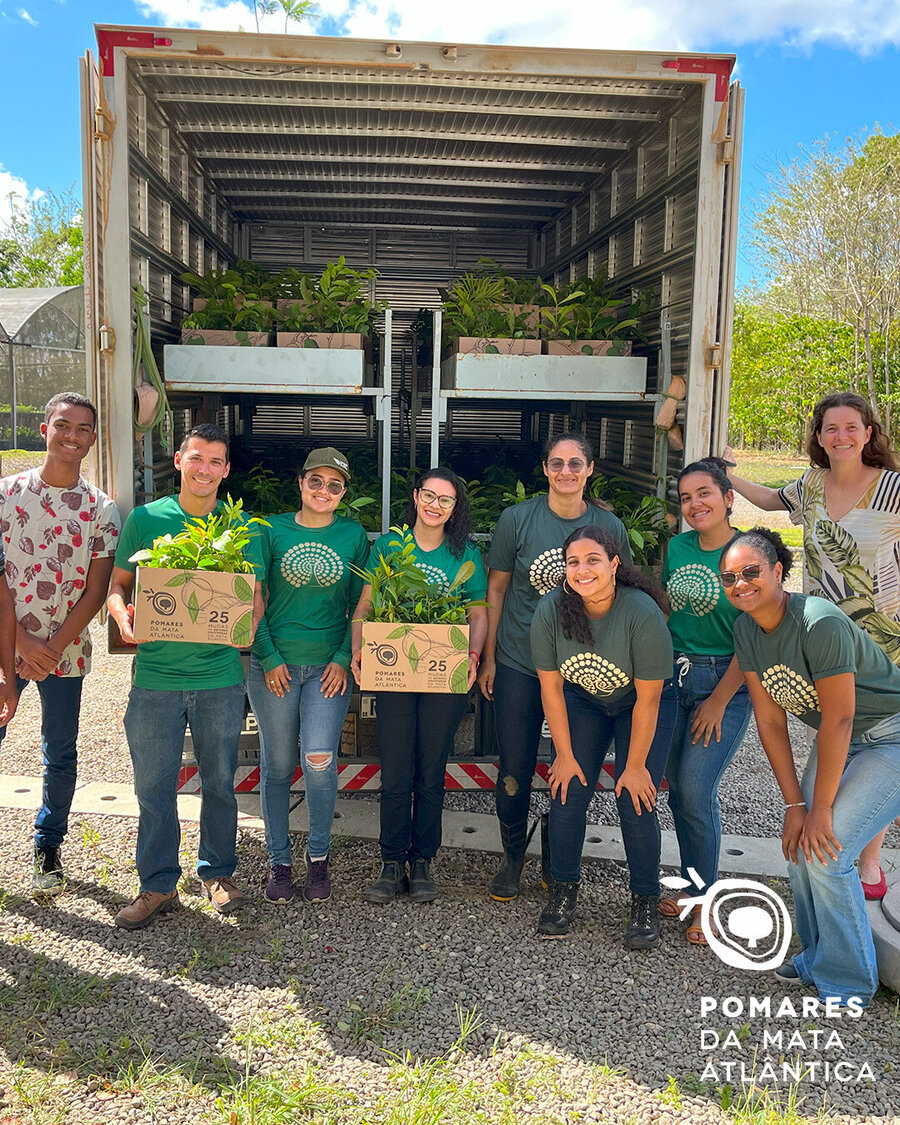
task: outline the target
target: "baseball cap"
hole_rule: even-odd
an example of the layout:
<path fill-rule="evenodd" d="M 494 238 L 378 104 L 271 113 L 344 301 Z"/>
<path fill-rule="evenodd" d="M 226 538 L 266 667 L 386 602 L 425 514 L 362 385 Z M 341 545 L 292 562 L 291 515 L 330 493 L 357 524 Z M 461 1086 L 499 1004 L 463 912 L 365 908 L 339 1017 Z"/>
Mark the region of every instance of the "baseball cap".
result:
<path fill-rule="evenodd" d="M 342 474 L 347 482 L 350 478 L 350 469 L 348 461 L 344 454 L 332 447 L 323 447 L 312 451 L 308 456 L 301 471 L 305 473 L 316 468 L 328 467 L 336 470 Z"/>

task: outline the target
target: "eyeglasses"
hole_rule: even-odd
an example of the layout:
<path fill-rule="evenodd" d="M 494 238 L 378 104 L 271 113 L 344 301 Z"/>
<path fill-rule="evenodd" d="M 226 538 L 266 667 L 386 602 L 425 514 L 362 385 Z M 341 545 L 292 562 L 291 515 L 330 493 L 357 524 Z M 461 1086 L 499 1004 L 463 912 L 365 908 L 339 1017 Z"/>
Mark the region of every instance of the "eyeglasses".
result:
<path fill-rule="evenodd" d="M 443 510 L 451 510 L 456 504 L 456 497 L 446 494 L 439 495 L 428 489 L 418 489 L 418 497 L 424 504 L 429 505 L 436 501 Z"/>
<path fill-rule="evenodd" d="M 567 466 L 571 472 L 580 473 L 587 467 L 587 463 L 583 459 L 577 458 L 572 458 L 567 461 L 561 458 L 552 458 L 546 463 L 549 470 L 555 473 L 560 472 Z"/>
<path fill-rule="evenodd" d="M 747 582 L 751 582 L 759 578 L 763 568 L 761 564 L 752 564 L 745 567 L 738 572 L 722 572 L 718 574 L 718 579 L 723 588 L 729 589 L 733 587 L 739 577 Z"/>
<path fill-rule="evenodd" d="M 346 483 L 335 479 L 324 480 L 321 476 L 315 475 L 311 475 L 305 478 L 305 482 L 311 491 L 319 491 L 324 488 L 330 495 L 337 496 L 341 495 L 347 487 Z"/>

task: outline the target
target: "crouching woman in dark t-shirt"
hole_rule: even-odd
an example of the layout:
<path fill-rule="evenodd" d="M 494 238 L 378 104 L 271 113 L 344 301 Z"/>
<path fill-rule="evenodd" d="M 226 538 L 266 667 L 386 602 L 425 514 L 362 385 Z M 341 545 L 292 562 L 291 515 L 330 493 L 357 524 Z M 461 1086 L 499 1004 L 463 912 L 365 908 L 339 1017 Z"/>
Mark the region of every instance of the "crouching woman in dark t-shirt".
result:
<path fill-rule="evenodd" d="M 736 655 L 748 685 L 761 740 L 785 800 L 782 850 L 789 861 L 800 952 L 774 972 L 778 979 L 814 986 L 821 999 L 836 998 L 844 1005 L 853 997 L 867 1007 L 878 985 L 875 950 L 861 885 L 853 866 L 862 848 L 900 813 L 900 668 L 837 606 L 822 598 L 788 593 L 782 586 L 793 557 L 777 534 L 762 528 L 738 534 L 721 556 L 719 578 L 732 604 L 743 611 L 734 629 Z M 818 732 L 801 781 L 797 779 L 785 713 L 789 711 Z"/>
<path fill-rule="evenodd" d="M 660 833 L 655 803 L 672 736 L 675 708 L 667 708 L 662 730 L 657 723 L 664 687 L 671 692 L 672 645 L 663 610 L 666 595 L 635 568 L 621 561 L 612 535 L 595 525 L 576 529 L 563 544 L 565 575 L 562 585 L 539 602 L 531 626 L 532 653 L 541 687 L 541 700 L 556 752 L 550 773 L 552 803 L 548 822 L 552 881 L 548 903 L 541 915 L 538 930 L 547 937 L 567 934 L 576 907 L 587 812 L 611 738 L 615 740 L 615 790 L 632 891 L 631 920 L 624 939 L 627 949 L 649 948 L 659 941 L 658 917 Z"/>

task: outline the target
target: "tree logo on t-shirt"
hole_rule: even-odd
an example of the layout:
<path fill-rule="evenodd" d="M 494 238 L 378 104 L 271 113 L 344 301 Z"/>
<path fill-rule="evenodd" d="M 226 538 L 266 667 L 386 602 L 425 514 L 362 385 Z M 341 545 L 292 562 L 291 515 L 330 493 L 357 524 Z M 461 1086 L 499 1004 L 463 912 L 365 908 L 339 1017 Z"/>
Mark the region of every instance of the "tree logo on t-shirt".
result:
<path fill-rule="evenodd" d="M 429 583 L 438 587 L 441 592 L 447 592 L 449 585 L 449 581 L 446 574 L 440 569 L 429 564 L 424 564 L 417 561 L 416 565 L 424 574 Z"/>
<path fill-rule="evenodd" d="M 592 652 L 582 652 L 564 660 L 560 668 L 560 673 L 564 679 L 581 687 L 593 695 L 608 696 L 618 689 L 627 686 L 630 681 L 628 675 L 614 664 Z"/>
<path fill-rule="evenodd" d="M 667 591 L 672 609 L 676 611 L 686 610 L 694 616 L 702 617 L 713 611 L 717 603 L 720 589 L 717 578 L 709 568 L 699 563 L 691 563 L 675 570 L 670 577 L 667 586 Z"/>
<path fill-rule="evenodd" d="M 529 580 L 533 588 L 542 596 L 549 592 L 558 586 L 563 577 L 565 570 L 562 551 L 561 547 L 556 547 L 543 552 L 534 559 L 529 570 Z"/>
<path fill-rule="evenodd" d="M 282 577 L 290 584 L 296 587 L 315 585 L 326 587 L 338 583 L 344 572 L 344 566 L 340 556 L 331 548 L 319 543 L 301 543 L 290 548 L 282 558 L 280 569 Z"/>
<path fill-rule="evenodd" d="M 807 682 L 803 676 L 783 663 L 766 669 L 762 676 L 762 685 L 774 701 L 785 710 L 797 716 L 801 717 L 811 711 L 820 711 L 817 693 L 814 686 Z"/>

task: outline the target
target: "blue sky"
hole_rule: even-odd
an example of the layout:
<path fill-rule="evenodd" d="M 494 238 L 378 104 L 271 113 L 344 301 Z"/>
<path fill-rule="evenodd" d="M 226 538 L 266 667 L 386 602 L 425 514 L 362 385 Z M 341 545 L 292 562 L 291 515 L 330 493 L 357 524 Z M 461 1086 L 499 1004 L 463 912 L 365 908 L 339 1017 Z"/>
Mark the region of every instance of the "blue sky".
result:
<path fill-rule="evenodd" d="M 799 147 L 831 134 L 838 141 L 879 124 L 886 133 L 900 131 L 900 2 L 890 0 L 730 0 L 572 0 L 550 19 L 541 0 L 461 0 L 441 11 L 419 0 L 322 0 L 320 30 L 324 33 L 443 41 L 530 43 L 559 46 L 735 52 L 739 57 L 738 76 L 747 90 L 742 193 L 742 225 L 739 281 L 750 281 L 753 269 L 745 244 L 750 215 L 765 196 L 767 172 L 799 154 Z M 248 0 L 0 0 L 0 219 L 8 192 L 81 190 L 78 59 L 88 48 L 95 52 L 94 22 L 155 26 L 253 27 Z M 280 22 L 271 20 L 265 30 L 282 30 Z"/>

